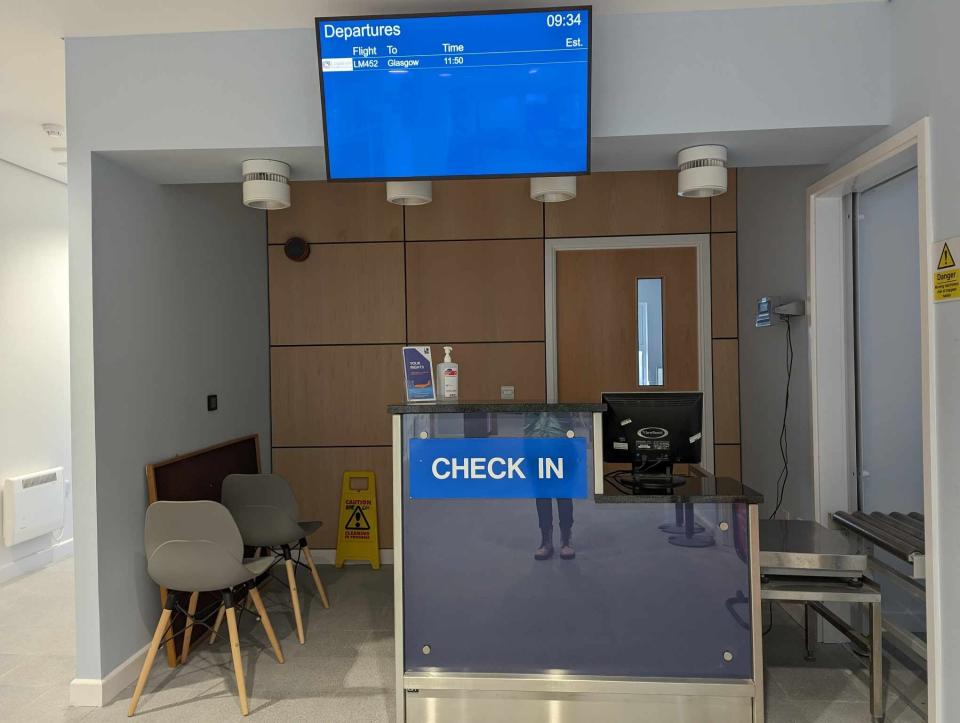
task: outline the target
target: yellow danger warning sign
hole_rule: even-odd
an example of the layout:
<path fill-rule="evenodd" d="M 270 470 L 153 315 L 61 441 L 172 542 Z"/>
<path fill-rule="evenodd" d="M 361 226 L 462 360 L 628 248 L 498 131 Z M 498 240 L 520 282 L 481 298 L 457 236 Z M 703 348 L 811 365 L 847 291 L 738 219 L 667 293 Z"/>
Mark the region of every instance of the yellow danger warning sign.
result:
<path fill-rule="evenodd" d="M 939 302 L 960 299 L 960 270 L 957 266 L 949 246 L 951 242 L 960 246 L 960 238 L 943 241 L 939 256 L 939 260 L 936 269 L 933 273 L 933 283 L 934 301 Z"/>
<path fill-rule="evenodd" d="M 375 474 L 371 471 L 348 471 L 343 474 L 341 490 L 339 522 L 335 566 L 340 568 L 346 560 L 358 560 L 369 561 L 374 570 L 380 568 L 377 522 L 376 482 Z"/>

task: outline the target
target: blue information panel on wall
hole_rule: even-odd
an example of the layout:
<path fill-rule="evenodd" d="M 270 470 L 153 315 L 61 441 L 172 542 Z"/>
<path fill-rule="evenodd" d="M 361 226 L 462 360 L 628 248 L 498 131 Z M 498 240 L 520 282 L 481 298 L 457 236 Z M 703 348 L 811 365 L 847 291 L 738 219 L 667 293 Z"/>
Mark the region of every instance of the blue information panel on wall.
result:
<path fill-rule="evenodd" d="M 546 11 L 486 12 L 388 17 L 317 18 L 316 24 L 324 118 L 328 178 L 375 180 L 518 175 L 575 174 L 589 172 L 590 100 L 590 8 L 573 7 Z"/>
<path fill-rule="evenodd" d="M 491 438 L 411 439 L 409 445 L 410 496 L 414 499 L 461 499 L 586 498 L 588 493 L 587 454 L 586 438 Z"/>

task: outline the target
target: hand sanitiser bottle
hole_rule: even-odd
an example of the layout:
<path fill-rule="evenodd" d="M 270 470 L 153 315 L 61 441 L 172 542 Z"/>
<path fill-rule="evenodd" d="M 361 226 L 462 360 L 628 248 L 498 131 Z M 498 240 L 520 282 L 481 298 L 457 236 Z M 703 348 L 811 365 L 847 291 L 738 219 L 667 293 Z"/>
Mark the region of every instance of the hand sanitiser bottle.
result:
<path fill-rule="evenodd" d="M 453 362 L 451 358 L 452 346 L 443 346 L 445 354 L 443 362 L 437 365 L 438 389 L 441 400 L 454 400 L 458 399 L 459 368 L 457 363 Z"/>

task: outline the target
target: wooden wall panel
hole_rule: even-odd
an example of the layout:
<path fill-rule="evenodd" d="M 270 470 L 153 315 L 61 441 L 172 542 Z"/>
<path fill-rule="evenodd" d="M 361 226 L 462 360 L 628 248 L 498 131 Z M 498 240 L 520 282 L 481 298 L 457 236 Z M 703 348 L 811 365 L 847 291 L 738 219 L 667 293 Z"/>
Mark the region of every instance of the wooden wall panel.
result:
<path fill-rule="evenodd" d="M 737 293 L 737 238 L 735 233 L 711 234 L 711 283 L 712 305 L 712 337 L 738 337 Z"/>
<path fill-rule="evenodd" d="M 405 339 L 404 252 L 402 243 L 366 243 L 362 244 L 321 244 L 312 246 L 310 256 L 301 263 L 287 259 L 281 247 L 269 248 L 270 332 L 272 345 L 307 344 L 402 343 Z"/>
<path fill-rule="evenodd" d="M 407 243 L 409 338 L 436 341 L 531 341 L 544 339 L 543 243 L 541 239 Z"/>
<path fill-rule="evenodd" d="M 740 442 L 739 403 L 738 339 L 722 339 L 713 341 L 713 379 L 715 444 L 736 444 Z"/>
<path fill-rule="evenodd" d="M 433 182 L 433 201 L 426 205 L 406 207 L 406 237 L 407 241 L 428 240 L 447 240 L 543 237 L 542 204 L 531 200 L 529 190 L 529 179 L 516 179 L 437 181 Z"/>
<path fill-rule="evenodd" d="M 541 342 L 531 343 L 475 343 L 454 345 L 453 358 L 459 365 L 460 378 L 459 387 L 459 399 L 470 401 L 500 401 L 500 385 L 511 385 L 515 387 L 515 401 L 545 402 L 545 344 Z M 431 344 L 434 364 L 443 361 L 442 344 Z"/>
<path fill-rule="evenodd" d="M 391 424 L 385 405 L 401 400 L 404 394 L 401 350 L 397 345 L 370 345 L 366 346 L 292 347 L 274 347 L 271 351 L 273 446 L 364 446 L 391 444 Z"/>
<path fill-rule="evenodd" d="M 741 480 L 741 463 L 740 456 L 741 450 L 740 445 L 723 444 L 714 446 L 715 462 L 715 476 L 720 477 L 729 477 L 737 480 Z"/>
<path fill-rule="evenodd" d="M 390 447 L 326 448 L 274 449 L 273 454 L 273 471 L 289 480 L 297 498 L 301 518 L 309 520 L 321 520 L 324 524 L 308 541 L 313 548 L 335 548 L 337 539 L 341 482 L 344 471 L 373 471 L 376 475 L 379 543 L 381 548 L 392 548 L 392 456 Z"/>
<path fill-rule="evenodd" d="M 737 232 L 737 169 L 728 169 L 728 189 L 726 193 L 711 199 L 711 232 Z"/>
<path fill-rule="evenodd" d="M 569 202 L 545 204 L 546 232 L 547 237 L 577 237 L 662 234 L 705 233 L 710 231 L 710 199 L 685 199 L 677 196 L 677 173 L 673 171 L 648 171 L 638 172 L 597 173 L 577 178 L 578 190 L 577 197 Z"/>
<path fill-rule="evenodd" d="M 268 243 L 282 244 L 293 235 L 312 243 L 331 242 L 403 241 L 403 208 L 387 201 L 383 183 L 333 183 L 321 181 L 291 183 L 291 208 L 270 212 L 268 216 Z"/>

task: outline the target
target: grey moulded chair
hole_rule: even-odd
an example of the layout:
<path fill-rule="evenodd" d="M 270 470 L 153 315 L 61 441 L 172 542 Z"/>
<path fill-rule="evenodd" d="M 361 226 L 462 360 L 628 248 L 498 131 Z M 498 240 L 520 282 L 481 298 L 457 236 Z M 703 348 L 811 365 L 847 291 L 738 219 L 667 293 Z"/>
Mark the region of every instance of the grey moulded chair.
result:
<path fill-rule="evenodd" d="M 305 640 L 301 609 L 296 580 L 296 567 L 302 564 L 301 557 L 305 559 L 324 608 L 329 608 L 328 597 L 309 550 L 306 538 L 320 527 L 321 522 L 300 522 L 298 506 L 289 482 L 283 477 L 273 474 L 231 474 L 224 479 L 221 494 L 222 501 L 236 521 L 245 544 L 255 548 L 272 552 L 275 560 L 284 559 L 299 643 L 303 644 Z M 297 560 L 294 561 L 291 550 L 297 550 Z"/>
<path fill-rule="evenodd" d="M 220 592 L 223 600 L 222 610 L 227 618 L 233 664 L 242 714 L 248 715 L 248 704 L 237 630 L 235 598 L 246 592 L 253 601 L 278 662 L 283 663 L 283 654 L 256 586 L 265 578 L 270 563 L 269 559 L 244 560 L 241 534 L 229 511 L 222 505 L 213 501 L 199 500 L 195 501 L 158 501 L 148 507 L 145 520 L 145 544 L 148 574 L 159 585 L 167 589 L 166 601 L 151 642 L 128 709 L 129 717 L 134 714 L 155 657 L 169 628 L 178 593 L 190 595 L 183 644 L 183 661 L 189 652 L 192 628 L 198 621 L 194 618 L 199 592 Z"/>

